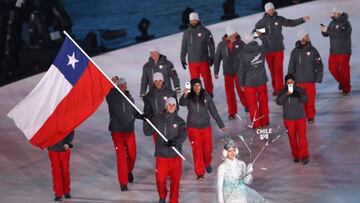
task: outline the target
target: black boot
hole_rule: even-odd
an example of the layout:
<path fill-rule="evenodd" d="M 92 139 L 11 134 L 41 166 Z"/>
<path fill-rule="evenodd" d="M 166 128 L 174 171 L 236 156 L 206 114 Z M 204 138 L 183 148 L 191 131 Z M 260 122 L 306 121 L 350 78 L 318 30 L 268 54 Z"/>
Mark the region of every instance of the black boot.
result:
<path fill-rule="evenodd" d="M 309 157 L 305 157 L 307 158 L 304 158 L 300 161 L 302 161 L 302 165 L 304 165 L 308 164 L 309 160 Z"/>
<path fill-rule="evenodd" d="M 165 203 L 165 199 L 159 199 L 159 203 Z"/>
<path fill-rule="evenodd" d="M 121 185 L 121 191 L 128 191 L 128 189 L 127 185 Z"/>
<path fill-rule="evenodd" d="M 70 199 L 71 197 L 71 195 L 69 193 L 64 195 L 65 199 Z"/>
<path fill-rule="evenodd" d="M 232 120 L 236 119 L 236 118 L 235 114 L 231 114 L 228 116 L 228 120 Z"/>
<path fill-rule="evenodd" d="M 60 196 L 58 196 L 54 198 L 54 201 L 61 201 L 62 199 L 62 197 Z"/>
<path fill-rule="evenodd" d="M 133 183 L 134 181 L 134 177 L 132 173 L 128 173 L 128 181 L 129 183 Z"/>
<path fill-rule="evenodd" d="M 206 166 L 206 171 L 207 173 L 211 173 L 212 172 L 212 168 L 209 164 L 209 166 Z"/>

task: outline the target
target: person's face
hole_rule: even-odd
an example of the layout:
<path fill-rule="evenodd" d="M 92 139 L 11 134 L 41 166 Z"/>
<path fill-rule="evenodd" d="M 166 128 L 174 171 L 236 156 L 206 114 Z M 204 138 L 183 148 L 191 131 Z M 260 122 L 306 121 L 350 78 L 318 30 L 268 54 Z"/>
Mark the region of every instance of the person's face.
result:
<path fill-rule="evenodd" d="M 337 12 L 332 12 L 331 14 L 331 18 L 336 19 L 341 15 Z"/>
<path fill-rule="evenodd" d="M 166 105 L 166 108 L 165 108 L 168 113 L 174 113 L 176 110 L 176 104 L 170 104 Z"/>
<path fill-rule="evenodd" d="M 268 9 L 270 10 L 266 11 L 266 14 L 270 16 L 273 16 L 275 12 L 275 9 Z"/>
<path fill-rule="evenodd" d="M 296 82 L 294 80 L 290 79 L 289 78 L 286 82 L 287 85 L 294 84 Z"/>
<path fill-rule="evenodd" d="M 117 80 L 119 80 L 118 76 L 115 76 L 111 78 L 112 82 L 116 84 Z"/>
<path fill-rule="evenodd" d="M 308 44 L 310 41 L 310 39 L 309 35 L 307 35 L 301 40 L 301 44 L 304 45 Z"/>
<path fill-rule="evenodd" d="M 158 61 L 158 60 L 160 56 L 160 54 L 156 51 L 152 51 L 151 53 L 150 51 L 150 56 L 154 61 Z"/>
<path fill-rule="evenodd" d="M 201 90 L 201 84 L 199 83 L 195 83 L 192 87 L 194 92 L 197 94 L 199 94 Z"/>
<path fill-rule="evenodd" d="M 154 84 L 157 89 L 161 89 L 163 86 L 163 81 L 161 80 L 156 80 L 155 79 Z"/>
<path fill-rule="evenodd" d="M 118 86 L 122 92 L 125 92 L 127 89 L 127 84 L 126 83 L 124 84 L 119 84 Z"/>
<path fill-rule="evenodd" d="M 236 155 L 236 151 L 235 147 L 230 147 L 227 151 L 227 158 L 231 160 L 233 160 L 234 159 Z"/>
<path fill-rule="evenodd" d="M 235 33 L 229 36 L 228 37 L 229 40 L 231 41 L 235 41 L 236 39 L 237 34 Z"/>
<path fill-rule="evenodd" d="M 190 24 L 193 26 L 197 25 L 198 24 L 198 20 L 190 20 Z"/>

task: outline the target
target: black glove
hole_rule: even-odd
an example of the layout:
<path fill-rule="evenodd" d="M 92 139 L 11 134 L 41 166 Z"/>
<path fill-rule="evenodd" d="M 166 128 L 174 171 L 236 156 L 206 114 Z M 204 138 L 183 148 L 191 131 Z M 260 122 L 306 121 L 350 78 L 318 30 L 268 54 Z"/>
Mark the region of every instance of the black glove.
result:
<path fill-rule="evenodd" d="M 67 143 L 65 143 L 69 145 L 69 148 L 73 148 L 73 144 L 69 143 L 71 144 Z"/>
<path fill-rule="evenodd" d="M 181 62 L 184 70 L 188 69 L 187 68 L 187 63 L 184 61 Z"/>
<path fill-rule="evenodd" d="M 174 140 L 168 140 L 167 146 L 170 147 L 175 147 L 176 145 L 176 141 Z"/>
<path fill-rule="evenodd" d="M 210 67 L 211 66 L 213 65 L 213 59 L 209 59 L 208 62 Z"/>
<path fill-rule="evenodd" d="M 139 114 L 139 119 L 144 120 L 144 121 L 148 118 L 146 114 L 144 112 L 143 114 Z"/>

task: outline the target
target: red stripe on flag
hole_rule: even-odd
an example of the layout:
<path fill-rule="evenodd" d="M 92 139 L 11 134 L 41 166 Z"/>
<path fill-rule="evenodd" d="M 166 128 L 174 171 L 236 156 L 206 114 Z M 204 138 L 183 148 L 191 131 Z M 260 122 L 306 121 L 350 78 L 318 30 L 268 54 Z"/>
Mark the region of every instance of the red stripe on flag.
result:
<path fill-rule="evenodd" d="M 87 68 L 68 94 L 59 104 L 51 115 L 30 140 L 32 144 L 43 149 L 53 145 L 60 141 L 90 116 L 98 107 L 113 86 L 109 80 L 89 61 L 88 67 Z"/>

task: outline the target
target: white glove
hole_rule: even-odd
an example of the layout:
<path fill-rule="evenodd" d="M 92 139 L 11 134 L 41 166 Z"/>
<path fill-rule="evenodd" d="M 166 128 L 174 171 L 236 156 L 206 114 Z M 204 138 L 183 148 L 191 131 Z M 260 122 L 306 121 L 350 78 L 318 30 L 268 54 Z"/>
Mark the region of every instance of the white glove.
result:
<path fill-rule="evenodd" d="M 247 174 L 249 174 L 253 172 L 253 165 L 251 162 L 247 167 Z"/>

